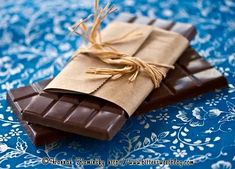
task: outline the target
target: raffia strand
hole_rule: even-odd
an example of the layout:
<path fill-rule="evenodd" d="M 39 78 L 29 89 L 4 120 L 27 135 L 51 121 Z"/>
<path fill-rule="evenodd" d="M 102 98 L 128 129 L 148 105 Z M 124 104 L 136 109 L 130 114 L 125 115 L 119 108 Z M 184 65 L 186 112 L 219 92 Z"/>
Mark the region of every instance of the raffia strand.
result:
<path fill-rule="evenodd" d="M 161 68 L 165 68 L 172 69 L 175 67 L 174 66 L 165 64 L 157 63 L 159 64 L 152 63 L 148 63 L 138 58 L 124 54 L 118 51 L 111 46 L 117 44 L 126 43 L 137 39 L 143 36 L 142 32 L 135 30 L 127 33 L 117 38 L 105 41 L 102 41 L 100 30 L 100 26 L 103 20 L 110 14 L 116 10 L 116 8 L 107 3 L 104 8 L 99 8 L 99 0 L 95 0 L 94 9 L 94 13 L 86 18 L 76 23 L 71 27 L 69 29 L 70 31 L 79 35 L 90 43 L 86 48 L 81 48 L 77 50 L 74 54 L 75 56 L 79 54 L 84 54 L 90 57 L 93 57 L 99 59 L 104 63 L 117 66 L 117 68 L 98 68 L 96 67 L 88 69 L 87 73 L 107 75 L 112 75 L 112 78 L 116 79 L 128 74 L 131 76 L 127 79 L 131 82 L 135 81 L 138 76 L 140 72 L 144 72 L 150 77 L 153 82 L 155 87 L 159 87 L 161 81 L 164 76 L 165 78 L 165 73 L 162 72 Z M 90 30 L 86 24 L 86 23 L 91 17 L 93 15 L 93 24 Z M 80 29 L 80 32 L 77 30 Z"/>

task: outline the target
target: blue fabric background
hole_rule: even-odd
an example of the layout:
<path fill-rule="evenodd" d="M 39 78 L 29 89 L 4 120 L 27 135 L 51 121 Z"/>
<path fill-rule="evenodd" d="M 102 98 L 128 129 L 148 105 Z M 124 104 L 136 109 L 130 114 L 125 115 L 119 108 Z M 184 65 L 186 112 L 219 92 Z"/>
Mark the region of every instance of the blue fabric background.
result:
<path fill-rule="evenodd" d="M 96 166 L 79 166 L 75 164 L 71 166 L 55 165 L 43 165 L 40 160 L 44 157 L 50 157 L 60 159 L 74 159 L 78 157 L 86 159 L 92 159 L 96 158 L 104 160 L 111 159 L 140 159 L 147 158 L 164 160 L 165 159 L 193 160 L 194 164 L 191 168 L 207 168 L 218 169 L 222 168 L 229 169 L 235 168 L 235 48 L 235 2 L 231 0 L 199 0 L 195 1 L 171 0 L 140 0 L 136 1 L 132 0 L 114 1 L 120 10 L 152 17 L 159 17 L 172 20 L 191 23 L 196 26 L 198 34 L 192 44 L 194 48 L 219 70 L 224 73 L 229 83 L 229 88 L 211 93 L 157 110 L 141 116 L 131 118 L 115 138 L 109 142 L 99 141 L 79 136 L 37 148 L 33 145 L 8 105 L 6 101 L 6 90 L 22 86 L 37 81 L 55 76 L 60 71 L 81 42 L 78 37 L 68 35 L 67 27 L 79 18 L 86 16 L 91 10 L 93 1 L 63 0 L 36 0 L 32 1 L 22 0 L 2 0 L 0 4 L 0 143 L 0 168 L 92 168 Z M 136 166 L 143 168 L 180 168 L 176 166 L 160 165 L 162 166 Z M 106 22 L 107 23 L 116 15 L 112 15 Z M 120 168 L 127 168 L 131 166 L 120 166 Z M 107 165 L 106 168 L 114 168 Z"/>

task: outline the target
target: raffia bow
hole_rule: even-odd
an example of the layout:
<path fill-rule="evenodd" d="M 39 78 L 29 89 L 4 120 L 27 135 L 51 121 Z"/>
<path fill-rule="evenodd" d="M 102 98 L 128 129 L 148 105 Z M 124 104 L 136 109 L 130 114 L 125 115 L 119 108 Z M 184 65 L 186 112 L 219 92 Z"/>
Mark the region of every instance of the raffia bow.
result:
<path fill-rule="evenodd" d="M 135 40 L 141 37 L 142 33 L 137 31 L 133 31 L 126 34 L 118 38 L 107 41 L 103 41 L 100 32 L 100 26 L 102 22 L 106 17 L 108 15 L 116 10 L 116 8 L 108 3 L 104 8 L 99 8 L 99 0 L 95 0 L 94 10 L 94 14 L 90 15 L 86 18 L 81 20 L 73 25 L 73 26 L 69 28 L 70 31 L 82 37 L 86 41 L 90 43 L 87 47 L 78 49 L 74 54 L 75 57 L 79 54 L 83 54 L 97 58 L 104 62 L 108 64 L 115 65 L 123 68 L 89 68 L 87 73 L 108 75 L 112 75 L 113 80 L 123 76 L 127 74 L 131 75 L 129 79 L 130 82 L 133 82 L 141 71 L 145 72 L 150 77 L 154 84 L 155 88 L 159 87 L 161 81 L 164 76 L 165 78 L 165 73 L 162 72 L 160 68 L 168 68 L 172 69 L 175 67 L 171 65 L 161 64 L 147 63 L 139 58 L 128 55 L 120 52 L 113 48 L 112 45 L 117 44 L 124 43 Z M 91 30 L 90 31 L 86 23 L 92 16 L 94 18 L 93 23 Z M 80 29 L 80 32 L 77 30 Z"/>

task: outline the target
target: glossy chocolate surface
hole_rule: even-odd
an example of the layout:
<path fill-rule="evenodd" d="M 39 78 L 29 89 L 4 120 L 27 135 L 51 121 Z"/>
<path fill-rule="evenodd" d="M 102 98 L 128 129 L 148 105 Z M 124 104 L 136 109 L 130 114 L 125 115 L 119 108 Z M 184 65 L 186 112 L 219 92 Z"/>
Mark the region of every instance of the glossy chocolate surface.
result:
<path fill-rule="evenodd" d="M 83 95 L 54 94 L 54 92 L 52 97 L 48 92 L 46 95 L 42 93 L 32 98 L 30 104 L 26 107 L 22 117 L 24 120 L 45 126 L 56 128 L 65 131 L 103 140 L 110 140 L 121 128 L 127 119 L 127 115 L 125 111 L 111 103 L 104 101 L 100 99 L 96 99 L 91 96 Z"/>

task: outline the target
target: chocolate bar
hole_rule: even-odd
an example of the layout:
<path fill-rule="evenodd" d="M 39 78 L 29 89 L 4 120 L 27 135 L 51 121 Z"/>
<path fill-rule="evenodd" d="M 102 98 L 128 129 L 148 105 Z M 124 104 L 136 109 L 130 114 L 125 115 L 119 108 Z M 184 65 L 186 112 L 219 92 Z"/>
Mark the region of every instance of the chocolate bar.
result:
<path fill-rule="evenodd" d="M 102 140 L 111 140 L 122 127 L 128 118 L 127 113 L 121 108 L 110 102 L 89 95 L 81 94 L 77 95 L 43 92 L 33 98 L 29 105 L 26 107 L 22 117 L 24 120 L 45 126 L 50 127 L 69 132 Z M 179 73 L 177 76 L 172 76 L 163 83 L 168 93 L 174 96 L 180 97 L 188 94 L 189 89 L 194 90 L 198 86 L 207 82 L 210 77 L 218 79 L 217 77 L 221 75 L 220 73 L 216 71 L 210 72 L 211 66 L 202 59 L 195 58 L 187 64 L 181 60 L 176 66 Z M 202 64 L 203 73 L 198 71 L 198 63 Z M 180 30 L 175 28 L 175 24 L 168 26 L 170 30 Z M 150 20 L 148 24 L 154 25 L 155 21 Z M 209 77 L 205 77 L 206 74 L 211 76 Z M 197 78 L 199 77 L 203 80 L 201 81 Z M 172 78 L 177 81 L 172 82 Z M 211 85 L 216 81 L 212 81 Z M 157 95 L 153 100 L 157 98 Z"/>
<path fill-rule="evenodd" d="M 27 86 L 29 87 L 22 89 L 21 88 L 12 90 L 8 92 L 8 100 L 11 105 L 14 109 L 12 110 L 17 114 L 18 114 L 20 120 L 22 121 L 20 117 L 21 117 L 21 113 L 25 106 L 28 105 L 32 97 L 38 94 L 38 93 L 33 90 L 29 89 L 25 89 L 27 88 L 31 88 L 31 86 Z M 64 137 L 64 133 L 62 132 L 49 141 L 46 140 L 48 140 L 48 136 L 52 136 L 52 133 L 57 133 L 57 130 L 40 126 L 41 125 L 35 125 L 27 124 L 27 122 L 24 126 L 29 134 L 36 145 L 40 145 L 54 141 L 60 137 Z M 117 17 L 118 19 L 123 21 L 132 22 L 135 20 L 141 23 L 145 24 L 152 23 L 163 28 L 169 28 L 172 23 L 173 22 L 158 19 L 158 21 L 153 22 L 153 20 L 148 18 L 138 17 L 136 17 L 130 14 L 123 13 Z M 154 98 L 154 94 L 158 91 L 163 91 L 161 90 L 165 91 L 160 93 L 167 93 L 163 96 L 165 96 L 166 100 L 170 100 L 166 98 L 173 98 L 174 96 L 170 94 L 164 90 L 164 89 L 163 85 L 158 89 L 154 90 L 146 100 L 140 107 L 138 113 L 142 112 L 145 112 L 150 109 L 159 107 L 161 105 L 159 101 L 159 100 L 150 99 L 150 98 Z M 183 31 L 180 30 L 178 25 L 174 29 L 174 30 L 178 29 L 178 32 L 183 32 L 184 35 L 189 38 L 187 39 L 192 39 L 193 35 L 195 35 L 195 31 L 192 25 L 187 26 L 183 25 L 185 26 L 181 27 Z M 185 60 L 186 63 L 187 61 L 188 60 L 182 59 L 185 58 L 189 58 L 188 61 L 194 60 L 195 58 L 199 58 L 201 57 L 196 54 L 197 53 L 189 49 L 181 57 L 182 61 Z M 215 90 L 213 89 L 224 87 L 226 86 L 224 82 L 225 80 L 220 73 L 221 78 L 223 79 L 221 85 L 217 85 L 213 87 L 215 88 L 210 88 L 210 90 Z M 172 76 L 178 72 L 176 66 L 176 69 L 169 72 L 167 77 L 171 75 L 173 75 Z M 175 103 L 173 99 L 169 99 L 174 102 L 167 103 L 169 102 L 165 102 L 165 104 Z M 200 90 L 197 90 L 199 95 L 200 94 L 204 92 Z M 144 111 L 143 108 L 144 106 L 149 107 Z M 32 92 L 24 92 L 24 90 L 28 90 Z M 15 90 L 19 91 L 16 93 L 13 91 Z M 155 105 L 152 101 L 156 101 Z M 201 85 L 201 89 L 202 87 L 206 85 Z M 185 98 L 190 98 L 187 96 L 185 96 Z M 208 79 L 209 82 L 212 79 Z M 42 84 L 38 84 L 39 87 Z M 39 129 L 43 127 L 43 130 Z M 194 90 L 192 93 L 196 92 Z M 184 28 L 186 28 L 187 27 L 186 31 Z M 200 65 L 197 66 L 200 68 Z M 30 134 L 30 133 L 34 133 L 35 134 Z M 197 56 L 199 57 L 195 57 L 195 55 Z M 44 81 L 47 82 L 48 84 L 48 81 Z M 17 106 L 13 105 L 16 104 Z M 158 98 L 161 99 L 161 97 Z M 181 100 L 180 97 L 179 100 Z M 25 123 L 24 120 L 23 123 Z M 13 107 L 18 107 L 16 108 Z M 51 131 L 49 132 L 46 131 Z"/>

